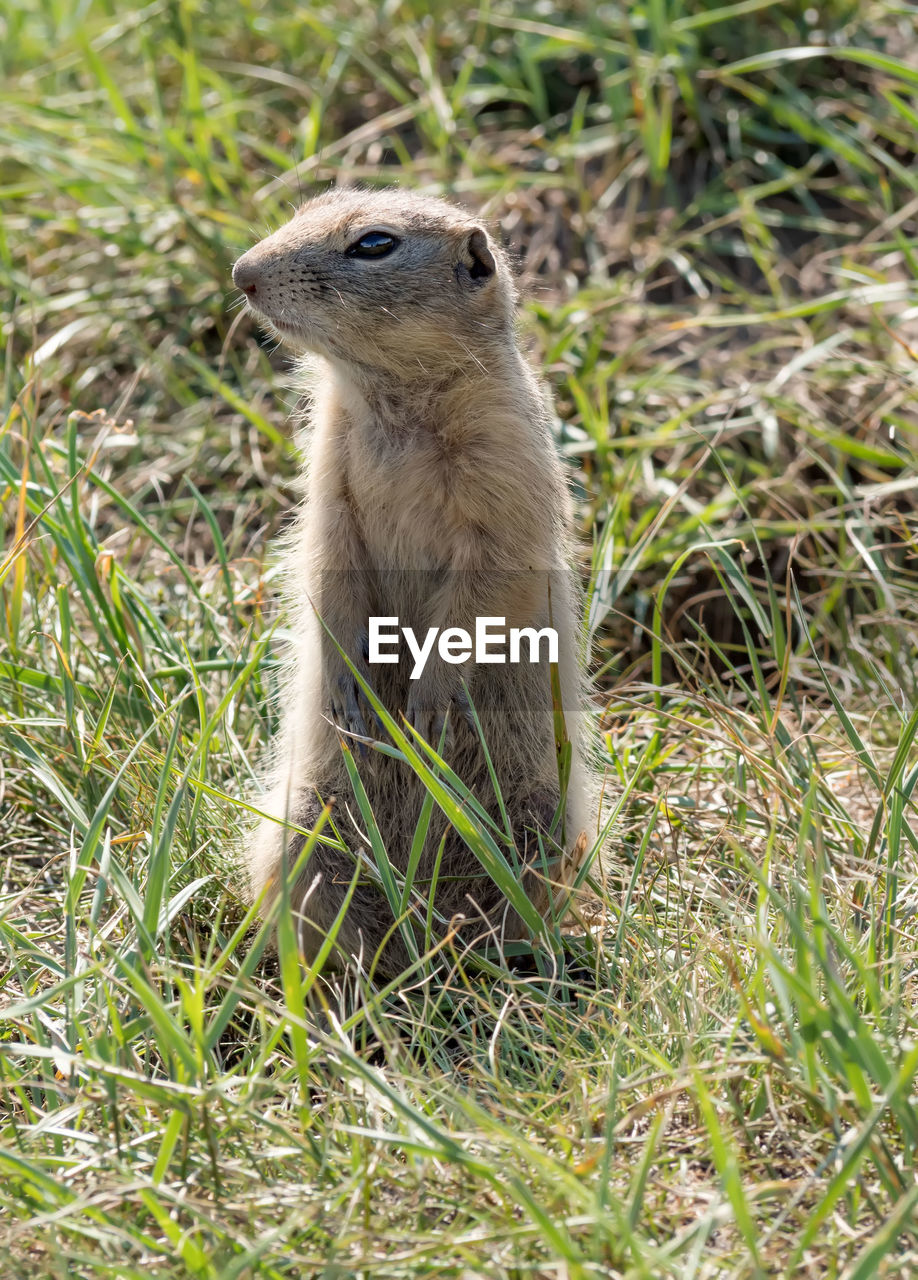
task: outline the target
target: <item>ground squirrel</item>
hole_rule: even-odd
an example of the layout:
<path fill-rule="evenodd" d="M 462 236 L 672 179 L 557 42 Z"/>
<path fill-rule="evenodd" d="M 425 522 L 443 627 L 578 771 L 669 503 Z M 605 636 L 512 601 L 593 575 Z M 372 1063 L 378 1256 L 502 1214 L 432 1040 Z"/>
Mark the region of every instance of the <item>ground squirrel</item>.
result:
<path fill-rule="evenodd" d="M 305 959 L 313 961 L 354 875 L 356 853 L 365 863 L 336 941 L 338 952 L 391 975 L 408 963 L 408 950 L 366 856 L 369 846 L 339 740 L 386 739 L 330 632 L 388 708 L 436 745 L 446 720 L 446 761 L 500 826 L 504 825 L 481 740 L 487 744 L 522 867 L 544 867 L 536 833 L 549 831 L 560 799 L 549 663 L 485 661 L 460 665 L 461 630 L 474 632 L 477 618 L 504 618 L 509 627 L 554 627 L 561 641 L 558 667 L 564 715 L 574 750 L 565 821 L 567 851 L 589 824 L 578 738 L 581 704 L 577 591 L 571 573 L 571 518 L 568 488 L 551 439 L 544 389 L 518 350 L 515 334 L 516 289 L 506 257 L 479 221 L 448 202 L 402 191 L 337 189 L 304 203 L 288 223 L 238 259 L 232 277 L 256 313 L 295 351 L 312 359 L 306 500 L 286 545 L 285 562 L 293 640 L 270 794 L 259 805 L 274 818 L 262 820 L 245 855 L 253 894 L 277 888 L 285 863 L 303 849 L 303 836 L 284 828 L 284 820 L 311 829 L 325 801 L 333 801 L 333 822 L 349 850 L 319 842 L 291 894 Z M 435 920 L 451 921 L 459 942 L 520 937 L 522 926 L 474 855 L 435 807 L 414 877 L 418 888 L 434 887 Z M 364 743 L 358 768 L 392 866 L 405 872 L 426 791 L 406 761 Z M 423 663 L 371 661 L 368 626 L 374 617 L 413 627 L 416 635 L 449 633 Z M 541 912 L 550 901 L 541 873 L 522 870 L 525 890 Z"/>

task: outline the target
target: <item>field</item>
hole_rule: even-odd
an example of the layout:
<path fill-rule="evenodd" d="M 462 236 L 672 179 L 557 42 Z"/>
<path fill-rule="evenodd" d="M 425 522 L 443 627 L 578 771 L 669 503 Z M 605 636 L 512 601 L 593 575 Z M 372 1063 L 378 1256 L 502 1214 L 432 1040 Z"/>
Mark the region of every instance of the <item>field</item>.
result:
<path fill-rule="evenodd" d="M 918 774 L 918 17 L 906 3 L 654 0 L 634 5 L 495 0 L 475 10 L 440 2 L 149 0 L 0 0 L 0 319 L 4 352 L 0 441 L 0 1273 L 7 1278 L 455 1277 L 460 1278 L 908 1277 L 918 1271 L 918 843 L 913 794 Z M 291 366 L 237 306 L 232 260 L 329 182 L 403 183 L 481 209 L 520 261 L 524 342 L 550 383 L 576 504 L 591 631 L 596 751 L 615 823 L 580 924 L 504 961 L 420 964 L 404 982 L 336 995 L 318 1024 L 307 1012 L 322 997 L 282 923 L 276 948 L 240 900 L 233 846 L 257 799 L 283 628 L 272 543 L 297 501 Z"/>

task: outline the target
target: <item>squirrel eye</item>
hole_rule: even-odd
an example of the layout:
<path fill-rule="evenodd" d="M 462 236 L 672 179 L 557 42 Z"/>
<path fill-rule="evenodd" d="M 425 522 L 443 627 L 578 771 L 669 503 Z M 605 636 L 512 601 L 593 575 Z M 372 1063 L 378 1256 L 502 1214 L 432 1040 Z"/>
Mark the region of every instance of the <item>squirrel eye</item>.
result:
<path fill-rule="evenodd" d="M 400 242 L 397 238 L 385 232 L 379 231 L 369 231 L 347 248 L 346 253 L 350 257 L 373 258 L 381 257 L 391 252 Z"/>

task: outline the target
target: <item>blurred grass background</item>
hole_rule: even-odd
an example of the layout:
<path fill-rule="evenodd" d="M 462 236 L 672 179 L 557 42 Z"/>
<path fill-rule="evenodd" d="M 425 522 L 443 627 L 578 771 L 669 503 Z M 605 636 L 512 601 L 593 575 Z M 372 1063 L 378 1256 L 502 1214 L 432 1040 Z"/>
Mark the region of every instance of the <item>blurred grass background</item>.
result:
<path fill-rule="evenodd" d="M 916 756 L 915 630 L 918 24 L 909 4 L 656 1 L 645 4 L 307 4 L 0 0 L 0 316 L 4 348 L 0 459 L 0 862 L 0 1206 L 0 1256 L 7 1276 L 845 1276 L 915 1274 L 915 1156 Z M 318 1039 L 307 1034 L 305 979 L 282 938 L 279 964 L 234 897 L 231 846 L 272 728 L 276 599 L 270 543 L 294 503 L 297 461 L 286 419 L 297 398 L 287 363 L 234 306 L 231 261 L 331 181 L 416 185 L 486 212 L 518 257 L 525 292 L 524 339 L 552 385 L 587 560 L 600 572 L 592 610 L 596 699 L 610 789 L 622 797 L 601 909 L 550 958 L 481 975 L 465 966 L 341 1003 Z"/>

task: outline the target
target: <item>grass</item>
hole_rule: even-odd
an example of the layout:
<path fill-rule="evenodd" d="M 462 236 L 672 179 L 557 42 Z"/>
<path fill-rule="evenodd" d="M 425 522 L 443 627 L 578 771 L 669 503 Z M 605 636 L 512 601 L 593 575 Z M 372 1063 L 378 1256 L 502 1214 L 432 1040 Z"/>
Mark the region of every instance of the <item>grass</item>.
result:
<path fill-rule="evenodd" d="M 915 14 L 903 4 L 651 1 L 644 6 L 395 4 L 122 4 L 0 0 L 0 269 L 4 355 L 0 453 L 0 853 L 3 875 L 0 915 L 0 1256 L 5 1277 L 483 1276 L 504 1277 L 911 1276 L 918 1264 L 916 1152 L 916 554 L 918 305 Z M 623 800 L 597 908 L 561 948 L 482 972 L 462 963 L 332 1004 L 319 1031 L 306 1018 L 311 985 L 282 926 L 277 958 L 237 898 L 231 852 L 273 723 L 275 592 L 271 541 L 295 499 L 288 371 L 234 307 L 229 264 L 299 199 L 333 179 L 400 182 L 451 194 L 495 218 L 524 266 L 526 339 L 552 384 L 582 532 L 599 572 L 591 616 L 603 769 Z"/>

